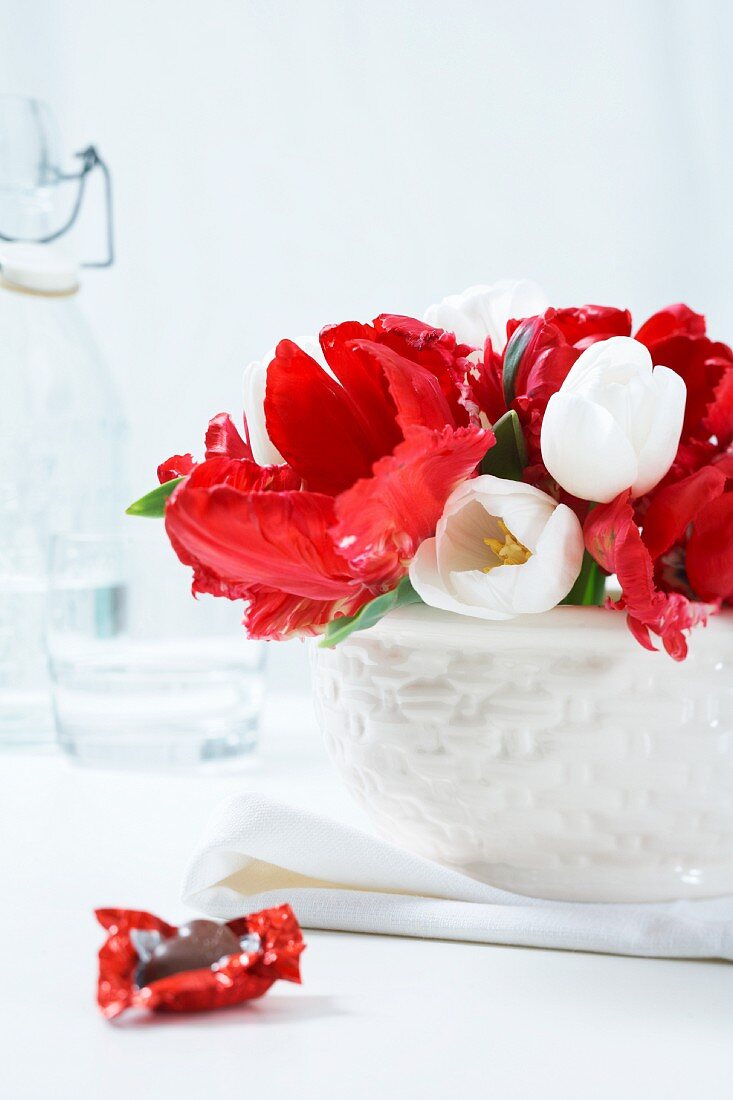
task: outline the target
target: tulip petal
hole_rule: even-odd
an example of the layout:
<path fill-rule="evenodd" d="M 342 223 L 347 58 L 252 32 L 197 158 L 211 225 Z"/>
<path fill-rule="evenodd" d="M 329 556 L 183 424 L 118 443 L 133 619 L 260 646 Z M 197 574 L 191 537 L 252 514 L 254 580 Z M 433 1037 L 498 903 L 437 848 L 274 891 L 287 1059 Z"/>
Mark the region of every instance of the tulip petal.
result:
<path fill-rule="evenodd" d="M 477 352 L 469 346 L 458 342 L 454 334 L 402 315 L 382 314 L 374 320 L 374 329 L 377 342 L 385 345 L 401 356 L 419 365 L 434 375 L 449 406 L 456 426 L 465 426 L 472 422 L 468 413 L 477 418 L 479 407 L 488 414 L 492 423 L 504 410 L 503 404 L 495 416 L 490 416 L 489 407 L 483 404 L 476 405 L 474 390 L 480 386 L 482 395 L 495 399 L 501 362 L 496 355 L 486 354 L 483 364 L 476 364 Z"/>
<path fill-rule="evenodd" d="M 653 559 L 658 558 L 683 536 L 690 524 L 704 506 L 723 492 L 727 479 L 722 471 L 712 466 L 707 466 L 682 480 L 664 487 L 654 494 L 652 501 L 644 516 L 642 539 Z"/>
<path fill-rule="evenodd" d="M 430 605 L 474 617 L 492 620 L 504 620 L 519 614 L 548 611 L 566 596 L 579 574 L 584 552 L 582 529 L 574 513 L 531 486 L 503 481 L 490 475 L 484 475 L 459 486 L 448 501 L 434 538 L 421 545 L 410 569 L 410 577 L 421 598 Z M 505 533 L 497 521 L 514 511 L 515 516 L 528 515 L 533 506 L 536 514 L 536 550 L 523 565 L 503 565 L 484 542 L 486 538 L 502 538 Z"/>
<path fill-rule="evenodd" d="M 632 497 L 640 496 L 650 491 L 661 480 L 673 463 L 680 439 L 685 410 L 686 388 L 684 381 L 677 373 L 663 366 L 656 366 L 652 374 L 653 412 L 649 434 L 638 452 L 639 475 L 632 484 Z"/>
<path fill-rule="evenodd" d="M 242 492 L 295 490 L 301 487 L 300 478 L 286 465 L 263 467 L 248 459 L 233 459 L 220 454 L 195 466 L 186 483 L 189 489 L 211 488 L 222 485 L 227 485 Z"/>
<path fill-rule="evenodd" d="M 716 469 L 719 469 L 728 479 L 733 479 L 733 450 L 728 451 L 719 455 L 713 459 L 713 463 Z"/>
<path fill-rule="evenodd" d="M 481 570 L 454 571 L 450 573 L 450 585 L 457 598 L 463 603 L 473 608 L 482 608 L 484 613 L 478 617 L 503 619 L 522 614 L 537 614 L 553 609 L 567 595 L 579 574 L 582 563 L 584 548 L 582 528 L 574 513 L 564 505 L 558 505 L 546 520 L 535 551 L 526 563 L 520 566 L 499 566 L 486 573 Z M 446 574 L 441 558 L 440 576 L 445 579 Z M 465 614 L 477 614 L 476 610 L 468 611 L 464 610 Z"/>
<path fill-rule="evenodd" d="M 505 280 L 489 286 L 480 285 L 469 288 L 461 294 L 448 296 L 425 312 L 424 320 L 427 324 L 454 334 L 460 342 L 482 349 L 488 337 L 497 352 L 502 352 L 507 342 L 507 325 L 509 321 L 542 314 L 550 306 L 544 291 L 532 280 Z"/>
<path fill-rule="evenodd" d="M 708 407 L 705 425 L 721 447 L 728 447 L 733 441 L 733 364 L 722 377 L 714 392 L 713 401 Z"/>
<path fill-rule="evenodd" d="M 474 579 L 474 583 L 466 583 L 468 599 L 458 597 L 452 587 L 452 578 L 443 579 L 437 568 L 436 538 L 429 538 L 420 545 L 415 556 L 410 564 L 409 575 L 411 583 L 422 600 L 431 607 L 477 618 L 496 621 L 506 620 L 515 616 L 510 604 L 501 595 L 487 603 L 482 602 L 488 591 L 495 589 L 493 582 L 489 583 L 490 574 L 463 574 Z"/>
<path fill-rule="evenodd" d="M 587 304 L 583 306 L 558 309 L 553 311 L 552 322 L 561 332 L 569 344 L 583 348 L 600 339 L 604 340 L 614 336 L 631 336 L 631 315 L 629 311 L 611 307 Z"/>
<path fill-rule="evenodd" d="M 288 466 L 258 467 L 254 462 L 218 456 L 198 465 L 169 501 L 170 511 L 166 513 L 166 527 L 171 542 L 181 561 L 194 569 L 193 592 L 246 601 L 245 624 L 250 636 L 269 639 L 316 634 L 336 616 L 355 613 L 373 594 L 344 575 L 344 562 L 335 556 L 325 528 L 332 517 L 333 500 L 299 492 L 300 479 Z M 314 553 L 321 557 L 328 575 L 325 581 L 313 563 Z M 294 518 L 287 514 L 289 498 L 293 498 L 299 514 Z M 329 599 L 313 595 L 331 589 Z M 292 547 L 281 545 L 293 537 Z M 261 583 L 269 571 L 269 583 Z M 333 581 L 339 590 L 333 595 Z M 300 589 L 309 588 L 307 596 Z"/>
<path fill-rule="evenodd" d="M 532 486 L 522 483 L 517 485 L 519 492 L 508 494 L 504 498 L 494 490 L 491 497 L 492 503 L 486 506 L 492 513 L 501 517 L 513 535 L 534 553 L 537 551 L 544 528 L 557 506 L 557 502 L 546 494 Z"/>
<path fill-rule="evenodd" d="M 456 571 L 450 574 L 449 581 L 452 590 L 460 602 L 463 614 L 484 619 L 500 621 L 515 617 L 518 613 L 516 608 L 515 595 L 518 582 L 518 574 L 527 566 L 517 567 L 500 566 L 486 574 L 482 570 Z"/>
<path fill-rule="evenodd" d="M 502 518 L 514 535 L 531 550 L 535 548 L 543 528 L 558 503 L 552 497 L 531 485 L 485 474 L 465 483 L 456 489 L 447 504 L 438 529 L 444 528 L 447 521 L 472 503 L 480 503 L 486 515 Z"/>
<path fill-rule="evenodd" d="M 502 539 L 503 535 L 495 516 L 488 512 L 482 498 L 472 493 L 461 499 L 461 485 L 447 504 L 437 526 L 437 541 L 438 567 L 442 576 L 446 577 L 458 570 L 481 570 L 495 561 L 495 557 L 488 549 L 484 540 L 488 537 Z M 447 526 L 450 525 L 450 538 L 444 538 Z M 473 482 L 465 482 L 468 487 Z"/>
<path fill-rule="evenodd" d="M 515 395 L 512 406 L 520 416 L 531 465 L 541 464 L 540 433 L 546 407 L 549 400 L 562 386 L 571 368 L 581 354 L 577 348 L 564 343 L 560 329 L 547 319 L 536 318 L 531 324 L 531 336 L 521 354 L 512 385 L 507 373 L 507 357 L 511 341 L 505 355 L 503 377 L 505 389 L 511 390 Z M 524 328 L 516 330 L 521 334 Z"/>
<path fill-rule="evenodd" d="M 607 572 L 616 574 L 622 590 L 621 600 L 606 605 L 619 610 L 626 609 L 631 620 L 629 625 L 637 639 L 648 648 L 652 648 L 647 635 L 649 630 L 660 636 L 666 651 L 676 660 L 683 660 L 687 653 L 685 632 L 698 623 L 704 623 L 717 608 L 714 604 L 694 602 L 677 592 L 669 593 L 658 591 L 655 586 L 652 559 L 641 538 L 627 489 L 614 501 L 596 508 L 589 515 L 584 525 L 585 543 L 589 552 Z"/>
<path fill-rule="evenodd" d="M 193 560 L 218 577 L 245 585 L 261 584 L 315 599 L 337 599 L 352 596 L 355 585 L 344 561 L 336 553 L 328 533 L 334 519 L 332 498 L 308 492 L 242 492 L 227 484 L 201 489 L 188 479 L 175 490 L 166 508 L 166 529 L 175 549 L 182 548 L 189 564 Z"/>
<path fill-rule="evenodd" d="M 229 415 L 225 413 L 221 413 L 210 420 L 205 437 L 205 457 L 208 459 L 217 455 L 224 455 L 230 458 L 241 459 L 253 459 L 253 454 L 248 444 L 243 440 Z M 268 465 L 271 463 L 264 462 L 259 465 Z"/>
<path fill-rule="evenodd" d="M 321 346 L 325 357 L 333 373 L 348 394 L 366 429 L 371 435 L 380 454 L 389 454 L 402 438 L 396 419 L 397 411 L 380 363 L 365 353 L 364 349 L 373 339 L 373 328 L 356 322 L 348 322 L 324 328 L 320 335 Z"/>
<path fill-rule="evenodd" d="M 438 571 L 437 560 L 436 538 L 432 537 L 424 540 L 419 546 L 409 566 L 409 578 L 413 587 L 424 602 L 431 607 L 460 614 L 465 613 L 462 605 L 447 589 Z"/>
<path fill-rule="evenodd" d="M 445 429 L 440 433 L 423 428 L 413 428 L 394 453 L 381 459 L 374 467 L 373 476 L 359 481 L 336 499 L 336 523 L 332 532 L 340 554 L 350 563 L 351 570 L 367 584 L 377 584 L 385 591 L 401 578 L 418 545 L 433 534 L 447 498 L 460 482 L 471 476 L 493 439 L 492 433 L 477 428 Z"/>
<path fill-rule="evenodd" d="M 246 594 L 247 606 L 244 617 L 244 624 L 250 637 L 268 640 L 277 640 L 296 637 L 311 636 L 322 633 L 328 623 L 344 615 L 353 615 L 372 598 L 371 592 L 364 588 L 358 589 L 352 597 L 345 599 L 322 601 L 296 595 L 262 585 L 249 586 Z"/>
<path fill-rule="evenodd" d="M 404 433 L 414 426 L 425 427 L 440 431 L 445 427 L 455 425 L 453 414 L 443 393 L 438 379 L 429 370 L 403 357 L 384 345 L 360 340 L 354 344 L 355 351 L 373 363 L 375 369 L 379 368 L 383 373 L 396 409 L 397 422 Z"/>
<path fill-rule="evenodd" d="M 658 652 L 658 650 L 651 640 L 649 627 L 645 625 L 631 615 L 627 614 L 626 622 L 629 629 L 632 634 L 642 647 L 652 652 Z"/>
<path fill-rule="evenodd" d="M 641 326 L 636 335 L 637 340 L 649 346 L 660 341 L 675 336 L 704 337 L 706 330 L 705 316 L 696 313 L 683 303 L 677 303 L 669 306 L 653 315 Z"/>
<path fill-rule="evenodd" d="M 173 455 L 157 467 L 157 474 L 160 485 L 177 478 L 187 476 L 193 469 L 196 464 L 191 453 L 187 453 L 183 455 Z"/>
<path fill-rule="evenodd" d="M 243 384 L 244 388 L 244 406 L 245 424 L 248 442 L 254 460 L 261 465 L 277 465 L 285 461 L 279 450 L 272 442 L 267 431 L 265 405 L 267 376 L 270 359 L 267 358 L 261 362 L 256 361 L 249 364 L 245 369 Z"/>
<path fill-rule="evenodd" d="M 559 504 L 549 518 L 537 542 L 536 551 L 523 567 L 511 570 L 518 575 L 514 596 L 515 613 L 539 613 L 549 610 L 558 604 L 568 595 L 580 573 L 584 551 L 583 531 L 575 513 L 565 505 Z"/>
<path fill-rule="evenodd" d="M 717 389 L 723 377 L 733 366 L 733 352 L 726 344 L 713 342 L 704 335 L 695 336 L 676 334 L 649 344 L 654 363 L 663 365 L 678 373 L 688 387 L 683 428 L 683 437 L 686 441 L 692 438 L 705 439 L 712 433 L 707 424 L 707 419 L 716 402 Z"/>
<path fill-rule="evenodd" d="M 580 356 L 571 368 L 563 384 L 564 391 L 569 393 L 582 391 L 588 387 L 596 387 L 599 381 L 603 382 L 608 376 L 626 378 L 635 374 L 651 376 L 653 366 L 651 356 L 645 345 L 630 337 L 615 336 L 591 344 Z"/>
<path fill-rule="evenodd" d="M 693 590 L 702 600 L 729 599 L 733 598 L 733 493 L 727 493 L 705 505 L 694 521 L 686 552 L 686 571 Z"/>
<path fill-rule="evenodd" d="M 541 446 L 543 462 L 550 474 L 566 492 L 582 500 L 607 503 L 635 482 L 638 475 L 638 463 L 633 448 L 609 412 L 577 393 L 567 393 L 563 390 L 549 399 L 541 431 Z M 594 347 L 583 354 L 588 355 Z"/>
<path fill-rule="evenodd" d="M 334 495 L 347 488 L 360 478 L 368 477 L 373 463 L 381 456 L 378 444 L 366 436 L 363 424 L 345 390 L 321 368 L 317 362 L 290 341 L 284 340 L 278 344 L 274 358 L 267 370 L 265 409 L 267 429 L 274 445 L 291 467 L 299 473 L 309 490 Z"/>

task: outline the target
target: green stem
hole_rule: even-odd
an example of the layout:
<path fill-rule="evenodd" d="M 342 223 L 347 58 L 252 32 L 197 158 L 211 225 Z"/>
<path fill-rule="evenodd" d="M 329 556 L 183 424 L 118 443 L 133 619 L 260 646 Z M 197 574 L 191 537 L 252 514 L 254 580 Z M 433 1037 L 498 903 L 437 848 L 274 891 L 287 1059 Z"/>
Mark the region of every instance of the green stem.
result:
<path fill-rule="evenodd" d="M 601 605 L 604 598 L 606 574 L 586 549 L 583 557 L 583 561 L 580 573 L 567 597 L 561 602 L 565 605 L 596 606 Z"/>

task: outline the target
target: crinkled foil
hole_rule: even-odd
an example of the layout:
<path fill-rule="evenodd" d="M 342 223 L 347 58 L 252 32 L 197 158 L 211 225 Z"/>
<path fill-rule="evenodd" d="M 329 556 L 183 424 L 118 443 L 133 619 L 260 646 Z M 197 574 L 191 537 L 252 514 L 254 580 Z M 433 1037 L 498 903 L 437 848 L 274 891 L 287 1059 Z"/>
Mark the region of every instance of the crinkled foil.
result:
<path fill-rule="evenodd" d="M 99 953 L 98 1003 L 106 1019 L 113 1019 L 128 1009 L 140 1008 L 162 1012 L 192 1012 L 226 1007 L 262 996 L 278 978 L 300 984 L 299 957 L 305 946 L 298 923 L 290 907 L 284 905 L 227 922 L 228 926 L 240 940 L 241 953 L 229 956 L 206 968 L 180 972 L 142 986 L 137 984 L 145 953 L 153 942 L 176 936 L 178 928 L 147 912 L 121 909 L 102 909 L 94 911 L 98 921 L 109 934 Z"/>

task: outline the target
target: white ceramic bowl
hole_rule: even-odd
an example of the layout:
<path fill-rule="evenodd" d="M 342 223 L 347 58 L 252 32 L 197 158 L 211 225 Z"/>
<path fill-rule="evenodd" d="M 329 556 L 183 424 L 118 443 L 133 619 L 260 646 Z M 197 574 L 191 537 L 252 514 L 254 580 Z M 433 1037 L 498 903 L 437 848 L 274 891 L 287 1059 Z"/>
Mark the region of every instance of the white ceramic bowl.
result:
<path fill-rule="evenodd" d="M 733 612 L 725 613 L 691 634 L 689 659 L 681 664 L 642 649 L 628 632 L 623 615 L 594 608 L 560 607 L 546 614 L 492 624 L 418 606 L 397 610 L 368 631 L 353 635 L 332 650 L 314 648 L 315 704 L 330 753 L 340 773 L 383 837 L 398 845 L 506 889 L 540 897 L 590 901 L 651 901 L 733 893 Z"/>

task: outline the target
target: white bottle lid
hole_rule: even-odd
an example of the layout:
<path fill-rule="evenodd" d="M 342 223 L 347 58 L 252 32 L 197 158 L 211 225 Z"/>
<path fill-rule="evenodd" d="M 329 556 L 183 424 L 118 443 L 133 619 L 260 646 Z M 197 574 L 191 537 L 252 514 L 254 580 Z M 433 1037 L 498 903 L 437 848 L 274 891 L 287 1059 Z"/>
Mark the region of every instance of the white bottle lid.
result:
<path fill-rule="evenodd" d="M 0 274 L 4 283 L 10 287 L 46 295 L 67 294 L 75 292 L 79 286 L 79 269 L 77 264 L 62 251 L 48 244 L 18 242 L 4 243 L 0 244 Z"/>

